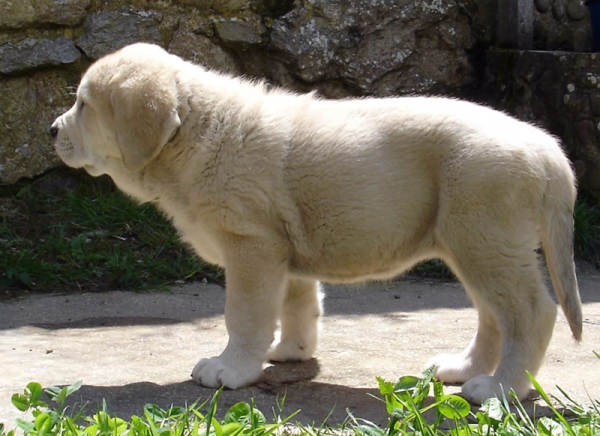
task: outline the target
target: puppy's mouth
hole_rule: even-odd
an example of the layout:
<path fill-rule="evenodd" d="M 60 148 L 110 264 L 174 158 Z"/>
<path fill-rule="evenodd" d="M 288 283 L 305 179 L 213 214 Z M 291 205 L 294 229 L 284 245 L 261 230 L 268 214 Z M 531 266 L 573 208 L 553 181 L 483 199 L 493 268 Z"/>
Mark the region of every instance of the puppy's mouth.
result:
<path fill-rule="evenodd" d="M 56 152 L 60 155 L 68 155 L 73 153 L 74 152 L 74 148 L 73 144 L 69 141 L 61 140 L 55 142 L 54 147 Z"/>

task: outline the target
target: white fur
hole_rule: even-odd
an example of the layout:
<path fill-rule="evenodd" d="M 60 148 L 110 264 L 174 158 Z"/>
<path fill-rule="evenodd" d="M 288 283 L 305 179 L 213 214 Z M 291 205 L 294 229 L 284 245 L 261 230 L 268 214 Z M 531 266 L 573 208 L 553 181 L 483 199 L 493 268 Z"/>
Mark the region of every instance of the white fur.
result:
<path fill-rule="evenodd" d="M 266 358 L 279 361 L 310 359 L 316 351 L 321 307 L 318 281 L 347 282 L 392 278 L 423 259 L 438 257 L 446 261 L 464 285 L 480 315 L 479 328 L 471 344 L 459 355 L 439 356 L 432 361 L 441 380 L 462 383 L 464 396 L 478 403 L 499 393 L 500 386 L 514 389 L 520 398 L 526 397 L 529 387 L 526 371 L 537 373 L 552 333 L 557 309 L 542 282 L 535 250 L 543 245 L 554 286 L 577 340 L 581 335 L 581 308 L 572 258 L 572 214 L 576 192 L 572 169 L 555 139 L 537 128 L 487 108 L 458 100 L 414 97 L 333 101 L 295 94 L 207 71 L 148 44 L 134 44 L 98 61 L 86 73 L 79 87 L 75 106 L 55 121 L 56 150 L 67 165 L 85 168 L 91 175 L 109 174 L 121 189 L 142 202 L 153 201 L 166 212 L 201 257 L 225 268 L 227 280 L 225 317 L 230 341 L 221 356 L 201 360 L 193 370 L 193 379 L 207 386 L 241 387 L 257 380 Z M 277 322 L 281 325 L 280 341 L 272 344 Z"/>

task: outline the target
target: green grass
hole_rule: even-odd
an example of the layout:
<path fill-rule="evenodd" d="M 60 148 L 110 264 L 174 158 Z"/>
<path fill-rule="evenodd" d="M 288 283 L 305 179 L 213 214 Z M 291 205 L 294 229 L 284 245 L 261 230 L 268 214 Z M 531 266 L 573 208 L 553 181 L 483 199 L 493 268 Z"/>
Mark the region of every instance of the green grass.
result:
<path fill-rule="evenodd" d="M 255 407 L 253 400 L 237 403 L 223 414 L 217 413 L 220 390 L 215 393 L 211 400 L 183 407 L 175 406 L 165 409 L 153 404 L 146 404 L 141 415 L 128 418 L 109 415 L 107 405 L 92 415 L 86 415 L 85 408 L 66 407 L 66 400 L 80 388 L 81 382 L 71 386 L 44 388 L 38 383 L 30 383 L 22 394 L 13 394 L 12 402 L 19 410 L 29 414 L 29 419 L 17 419 L 16 426 L 26 436 L 239 436 L 299 435 L 316 436 L 348 434 L 356 436 L 449 435 L 571 435 L 600 435 L 600 401 L 592 399 L 589 405 L 578 404 L 565 394 L 566 400 L 551 399 L 533 377 L 529 377 L 552 415 L 540 417 L 528 415 L 521 403 L 513 396 L 489 399 L 479 408 L 474 408 L 460 396 L 444 394 L 442 383 L 433 378 L 433 369 L 428 369 L 422 377 L 404 376 L 394 383 L 378 379 L 382 406 L 387 410 L 388 418 L 385 426 L 376 425 L 366 419 L 354 417 L 350 410 L 345 423 L 335 427 L 328 426 L 326 422 L 318 426 L 306 426 L 292 421 L 299 411 L 284 418 L 280 417 L 284 402 L 277 402 L 273 418 L 269 421 L 262 412 Z M 0 436 L 16 436 L 16 431 L 0 424 Z"/>
<path fill-rule="evenodd" d="M 575 257 L 587 260 L 600 267 L 600 206 L 596 203 L 584 198 L 577 203 L 575 209 Z"/>
<path fill-rule="evenodd" d="M 34 181 L 25 181 L 15 185 L 0 187 L 0 258 L 0 287 L 15 292 L 22 290 L 41 292 L 60 290 L 74 290 L 89 291 L 119 288 L 136 290 L 159 287 L 180 280 L 196 280 L 207 278 L 220 282 L 223 274 L 217 269 L 201 262 L 189 249 L 181 244 L 171 223 L 151 204 L 138 205 L 118 191 L 107 178 L 94 179 L 79 173 L 68 171 L 56 171 Z"/>

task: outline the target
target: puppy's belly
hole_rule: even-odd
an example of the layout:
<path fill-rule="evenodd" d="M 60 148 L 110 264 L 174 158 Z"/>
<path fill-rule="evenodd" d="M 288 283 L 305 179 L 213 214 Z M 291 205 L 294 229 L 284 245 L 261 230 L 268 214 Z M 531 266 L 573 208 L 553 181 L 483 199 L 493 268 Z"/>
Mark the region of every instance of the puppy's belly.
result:
<path fill-rule="evenodd" d="M 295 256 L 290 260 L 289 270 L 294 275 L 312 278 L 327 282 L 343 282 L 348 283 L 379 279 L 390 279 L 409 269 L 417 262 L 435 256 L 432 243 L 423 245 L 407 246 L 385 252 L 377 250 L 358 250 L 350 252 L 328 252 L 325 256 L 317 255 L 313 257 Z"/>

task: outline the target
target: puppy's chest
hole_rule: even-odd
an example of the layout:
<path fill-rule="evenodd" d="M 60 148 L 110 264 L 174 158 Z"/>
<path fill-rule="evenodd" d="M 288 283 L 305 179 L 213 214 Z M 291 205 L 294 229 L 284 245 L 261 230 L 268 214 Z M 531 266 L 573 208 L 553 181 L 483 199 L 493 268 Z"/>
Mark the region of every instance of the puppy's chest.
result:
<path fill-rule="evenodd" d="M 174 225 L 178 231 L 181 239 L 185 242 L 192 246 L 197 255 L 206 261 L 215 264 L 222 265 L 222 255 L 217 238 L 217 231 L 218 225 L 206 217 L 195 208 L 191 208 L 183 204 L 176 204 L 172 202 L 161 202 L 162 208 L 171 218 Z"/>

